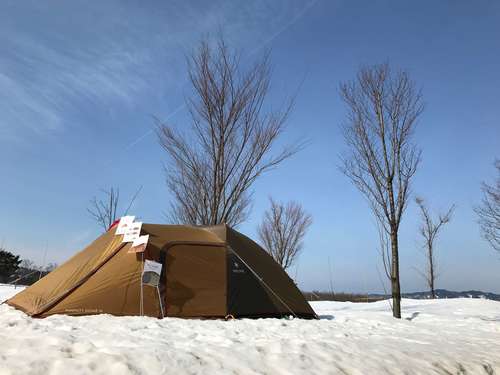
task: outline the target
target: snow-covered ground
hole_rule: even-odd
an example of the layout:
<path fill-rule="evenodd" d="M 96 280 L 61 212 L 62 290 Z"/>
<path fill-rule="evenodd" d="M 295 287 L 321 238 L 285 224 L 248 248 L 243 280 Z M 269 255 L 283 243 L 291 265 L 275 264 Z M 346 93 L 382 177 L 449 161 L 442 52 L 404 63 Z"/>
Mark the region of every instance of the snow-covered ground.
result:
<path fill-rule="evenodd" d="M 33 319 L 6 305 L 0 305 L 0 374 L 246 374 L 500 374 L 500 302 L 476 299 L 450 299 L 446 300 L 403 300 L 404 319 L 396 320 L 391 317 L 387 301 L 372 303 L 315 302 L 312 306 L 323 319 L 316 321 L 274 319 L 223 321 L 185 320 L 172 318 L 162 320 L 136 317 L 114 317 L 107 315 L 82 317 L 54 316 L 44 319 Z M 20 291 L 9 286 L 0 286 L 0 301 Z"/>

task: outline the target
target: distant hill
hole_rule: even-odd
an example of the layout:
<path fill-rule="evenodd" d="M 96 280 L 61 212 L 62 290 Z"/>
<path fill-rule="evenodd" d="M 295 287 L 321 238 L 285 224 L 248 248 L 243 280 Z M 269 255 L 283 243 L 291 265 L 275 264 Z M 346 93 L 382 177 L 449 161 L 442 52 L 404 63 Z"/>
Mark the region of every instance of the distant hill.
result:
<path fill-rule="evenodd" d="M 495 293 L 478 291 L 474 290 L 464 291 L 456 292 L 458 291 L 451 291 L 444 289 L 437 289 L 436 294 L 437 298 L 480 298 L 493 300 L 500 301 L 500 295 Z M 430 292 L 415 292 L 411 293 L 404 293 L 403 297 L 407 298 L 418 299 L 427 299 L 431 298 Z"/>

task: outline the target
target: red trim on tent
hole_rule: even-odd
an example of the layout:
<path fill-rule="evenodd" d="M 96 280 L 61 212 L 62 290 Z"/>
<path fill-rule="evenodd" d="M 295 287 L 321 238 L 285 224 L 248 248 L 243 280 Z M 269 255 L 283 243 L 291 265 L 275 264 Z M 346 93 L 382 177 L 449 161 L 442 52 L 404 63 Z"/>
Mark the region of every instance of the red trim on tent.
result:
<path fill-rule="evenodd" d="M 108 231 L 110 230 L 117 225 L 118 225 L 119 221 L 120 223 L 121 218 L 116 220 L 115 220 L 107 230 Z"/>

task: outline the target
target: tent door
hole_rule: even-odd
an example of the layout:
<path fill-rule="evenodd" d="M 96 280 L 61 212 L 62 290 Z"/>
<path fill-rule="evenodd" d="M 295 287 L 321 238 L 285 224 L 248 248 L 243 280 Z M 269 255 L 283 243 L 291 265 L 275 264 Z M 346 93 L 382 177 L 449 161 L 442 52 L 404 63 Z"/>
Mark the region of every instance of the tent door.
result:
<path fill-rule="evenodd" d="M 165 263 L 165 296 L 166 316 L 189 317 L 218 317 L 226 315 L 226 280 L 227 276 L 226 269 L 226 246 L 191 244 L 179 244 L 167 249 Z"/>

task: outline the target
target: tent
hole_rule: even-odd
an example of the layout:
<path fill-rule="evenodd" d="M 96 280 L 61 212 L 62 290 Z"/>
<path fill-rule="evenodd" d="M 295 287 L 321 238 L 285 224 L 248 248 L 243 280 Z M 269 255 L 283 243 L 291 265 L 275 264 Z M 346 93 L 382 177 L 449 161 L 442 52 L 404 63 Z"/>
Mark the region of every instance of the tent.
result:
<path fill-rule="evenodd" d="M 254 241 L 226 225 L 203 227 L 176 225 L 142 224 L 141 235 L 150 235 L 145 251 L 140 254 L 131 252 L 132 243 L 123 242 L 123 235 L 116 235 L 116 227 L 112 228 L 79 253 L 31 286 L 9 299 L 6 303 L 34 317 L 44 317 L 55 314 L 84 315 L 105 313 L 116 315 L 142 315 L 154 317 L 212 318 L 243 317 L 251 318 L 293 316 L 304 318 L 317 318 L 314 312 L 294 283 L 280 266 Z M 145 259 L 162 264 L 158 288 L 143 284 L 143 269 Z"/>

